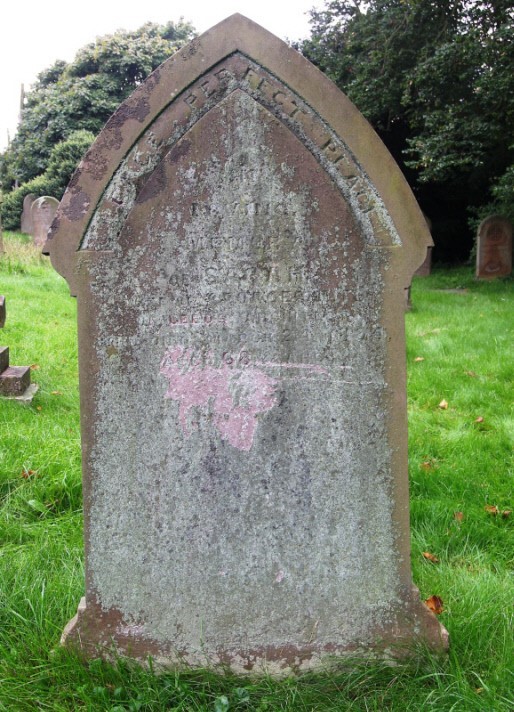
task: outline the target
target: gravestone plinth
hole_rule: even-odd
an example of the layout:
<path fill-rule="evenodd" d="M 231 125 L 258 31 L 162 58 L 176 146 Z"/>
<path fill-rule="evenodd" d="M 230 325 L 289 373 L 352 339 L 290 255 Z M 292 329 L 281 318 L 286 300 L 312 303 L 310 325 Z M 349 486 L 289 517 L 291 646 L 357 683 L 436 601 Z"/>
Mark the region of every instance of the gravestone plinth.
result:
<path fill-rule="evenodd" d="M 318 667 L 326 656 L 391 649 L 420 639 L 440 650 L 446 646 L 445 631 L 422 603 L 411 581 L 408 512 L 404 292 L 431 242 L 423 218 L 401 173 L 366 121 L 332 83 L 295 51 L 247 19 L 235 14 L 181 50 L 149 77 L 112 117 L 79 168 L 63 198 L 45 248 L 78 299 L 82 441 L 86 532 L 86 597 L 66 631 L 63 642 L 81 646 L 89 656 L 111 650 L 173 664 L 225 665 L 236 671 L 284 673 Z"/>
<path fill-rule="evenodd" d="M 512 271 L 512 223 L 507 219 L 498 215 L 493 215 L 483 220 L 479 227 L 477 238 L 477 248 L 476 277 L 482 279 L 491 279 L 509 276 Z"/>
<path fill-rule="evenodd" d="M 42 247 L 46 241 L 48 231 L 53 220 L 59 204 L 59 202 L 56 198 L 49 196 L 43 196 L 33 201 L 30 210 L 32 226 L 32 231 L 33 241 L 36 246 Z"/>

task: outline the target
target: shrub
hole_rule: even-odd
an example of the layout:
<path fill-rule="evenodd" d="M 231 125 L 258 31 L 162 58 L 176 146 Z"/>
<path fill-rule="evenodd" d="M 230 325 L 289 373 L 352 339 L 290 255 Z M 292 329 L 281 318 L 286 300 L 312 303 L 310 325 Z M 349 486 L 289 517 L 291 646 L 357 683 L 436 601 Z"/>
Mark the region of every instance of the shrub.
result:
<path fill-rule="evenodd" d="M 0 209 L 1 221 L 4 229 L 13 230 L 19 229 L 24 198 L 31 193 L 39 197 L 45 195 L 53 196 L 60 200 L 75 169 L 83 156 L 95 138 L 94 134 L 85 130 L 79 130 L 74 132 L 65 140 L 56 145 L 52 151 L 47 169 L 43 174 L 32 179 L 4 196 Z"/>

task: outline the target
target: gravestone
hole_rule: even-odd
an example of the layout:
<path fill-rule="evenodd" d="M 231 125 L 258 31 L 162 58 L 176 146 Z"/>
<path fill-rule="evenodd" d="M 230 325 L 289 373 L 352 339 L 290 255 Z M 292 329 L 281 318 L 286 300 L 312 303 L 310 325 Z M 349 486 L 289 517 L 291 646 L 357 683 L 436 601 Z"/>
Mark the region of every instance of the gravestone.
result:
<path fill-rule="evenodd" d="M 432 256 L 433 245 L 427 245 L 425 258 L 421 265 L 414 271 L 414 276 L 421 277 L 429 276 L 431 274 Z M 411 284 L 405 291 L 405 299 L 404 303 L 405 307 L 405 311 L 409 311 L 412 309 L 411 290 Z M 423 214 L 426 225 L 429 231 L 431 232 L 432 224 L 429 218 Z"/>
<path fill-rule="evenodd" d="M 238 672 L 285 672 L 320 667 L 326 657 L 360 651 L 382 651 L 421 639 L 438 650 L 446 647 L 446 632 L 421 601 L 411 580 L 408 513 L 404 293 L 430 242 L 423 217 L 401 173 L 369 125 L 344 95 L 302 56 L 245 17 L 234 15 L 189 44 L 153 73 L 113 115 L 75 174 L 57 212 L 45 249 L 78 298 L 83 475 L 86 516 L 86 595 L 62 639 L 93 656 L 113 649 L 141 660 L 150 655 L 164 664 L 224 665 Z"/>
<path fill-rule="evenodd" d="M 24 199 L 23 204 L 23 208 L 21 218 L 21 232 L 26 234 L 33 235 L 33 223 L 31 211 L 32 206 L 37 197 L 36 195 L 32 194 L 27 194 Z"/>
<path fill-rule="evenodd" d="M 0 328 L 3 328 L 5 326 L 6 318 L 6 303 L 4 295 L 0 295 Z"/>
<path fill-rule="evenodd" d="M 425 259 L 415 272 L 413 275 L 423 277 L 431 275 L 432 257 L 433 246 L 429 245 L 427 248 Z M 424 219 L 428 229 L 431 233 L 432 229 L 432 222 L 427 215 L 423 214 Z"/>
<path fill-rule="evenodd" d="M 419 277 L 423 277 L 431 275 L 432 257 L 432 253 L 433 247 L 428 245 L 425 258 L 423 262 L 414 274 Z"/>
<path fill-rule="evenodd" d="M 59 202 L 57 199 L 49 196 L 43 196 L 33 201 L 31 209 L 32 233 L 34 244 L 42 247 L 46 242 L 48 230 L 54 218 Z"/>
<path fill-rule="evenodd" d="M 509 276 L 512 271 L 512 223 L 507 219 L 498 215 L 492 215 L 482 221 L 478 229 L 477 244 L 476 278 L 490 279 Z"/>

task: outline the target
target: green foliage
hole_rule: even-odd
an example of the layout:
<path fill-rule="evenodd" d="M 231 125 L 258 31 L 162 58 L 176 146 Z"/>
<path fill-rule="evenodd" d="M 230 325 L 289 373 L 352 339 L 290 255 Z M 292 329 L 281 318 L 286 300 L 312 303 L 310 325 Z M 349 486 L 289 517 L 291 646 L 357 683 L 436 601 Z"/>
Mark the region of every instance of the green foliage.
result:
<path fill-rule="evenodd" d="M 97 134 L 122 101 L 158 66 L 194 35 L 192 25 L 181 21 L 164 25 L 148 23 L 135 32 L 122 31 L 100 38 L 80 50 L 71 64 L 59 61 L 39 74 L 37 83 L 28 94 L 17 134 L 8 148 L 0 157 L 0 187 L 7 193 L 16 182 L 23 184 L 46 171 L 52 148 L 58 143 L 69 137 L 72 132 L 83 129 Z"/>
<path fill-rule="evenodd" d="M 0 207 L 1 222 L 6 229 L 17 229 L 20 224 L 20 219 L 25 196 L 32 193 L 39 197 L 45 195 L 49 195 L 60 199 L 77 165 L 95 138 L 93 133 L 83 130 L 79 130 L 71 133 L 67 139 L 55 145 L 51 152 L 47 168 L 44 173 L 28 181 L 21 186 L 6 195 Z"/>
<path fill-rule="evenodd" d="M 341 87 L 375 127 L 401 166 L 418 197 L 437 227 L 437 218 L 453 219 L 457 213 L 464 225 L 468 208 L 487 205 L 488 211 L 514 213 L 513 195 L 510 189 L 514 159 L 514 11 L 511 0 L 486 0 L 482 2 L 464 2 L 457 0 L 374 0 L 369 1 L 331 0 L 323 11 L 311 11 L 312 38 L 301 45 L 302 51 Z M 448 214 L 443 217 L 444 203 L 448 203 Z M 468 250 L 472 242 L 468 235 Z"/>
<path fill-rule="evenodd" d="M 514 9 L 500 11 L 502 3 L 494 3 L 498 12 L 491 13 L 492 3 L 485 3 L 481 9 L 474 7 L 460 18 L 459 34 L 454 40 L 441 43 L 432 55 L 416 66 L 403 102 L 410 107 L 415 136 L 408 141 L 413 165 L 420 170 L 422 180 L 444 181 L 468 175 L 471 185 L 487 186 L 514 161 L 514 152 L 511 147 L 514 137 L 512 126 L 514 119 Z"/>
<path fill-rule="evenodd" d="M 505 216 L 514 223 L 514 165 L 511 165 L 499 179 L 492 188 L 493 202 L 487 212 L 496 212 Z"/>
<path fill-rule="evenodd" d="M 312 38 L 303 43 L 302 51 L 340 86 L 377 129 L 394 132 L 395 124 L 407 122 L 407 117 L 403 102 L 403 96 L 410 80 L 410 74 L 419 61 L 428 56 L 442 39 L 451 39 L 455 30 L 455 6 L 459 2 L 420 2 L 416 0 L 374 0 L 368 3 L 333 0 L 326 4 L 325 11 L 311 11 Z"/>

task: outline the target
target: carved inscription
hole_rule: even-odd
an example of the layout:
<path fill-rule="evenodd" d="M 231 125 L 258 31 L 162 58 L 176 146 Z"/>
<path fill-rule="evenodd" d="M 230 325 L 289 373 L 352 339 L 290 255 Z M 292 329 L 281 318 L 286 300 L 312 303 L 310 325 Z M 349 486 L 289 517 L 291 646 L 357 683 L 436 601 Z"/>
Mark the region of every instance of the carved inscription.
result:
<path fill-rule="evenodd" d="M 290 90 L 260 67 L 248 61 L 246 63 L 239 57 L 227 61 L 225 65 L 203 78 L 199 86 L 185 96 L 184 101 L 192 109 L 200 112 L 209 99 L 224 86 L 249 89 L 252 96 L 269 108 L 295 132 L 321 160 L 326 159 L 329 165 L 336 169 L 338 175 L 345 180 L 345 192 L 358 212 L 367 214 L 373 228 L 374 243 L 387 245 L 398 241 L 397 236 L 391 237 L 391 224 L 387 225 L 385 217 L 380 209 L 380 201 L 373 188 L 363 175 L 362 171 L 348 149 L 305 103 Z"/>
<path fill-rule="evenodd" d="M 236 53 L 201 78 L 184 93 L 181 100 L 175 100 L 153 124 L 151 132 L 135 146 L 112 181 L 86 235 L 82 248 L 96 247 L 105 249 L 105 222 L 101 219 L 104 209 L 111 220 L 118 213 L 120 227 L 136 197 L 132 187 L 138 175 L 142 177 L 148 173 L 196 122 L 233 92 L 239 90 L 247 93 L 287 126 L 318 160 L 347 199 L 361 225 L 369 247 L 387 247 L 400 245 L 400 239 L 379 195 L 346 145 L 300 97 L 256 63 Z M 244 200 L 238 205 L 232 208 L 252 216 L 269 214 L 270 206 Z M 211 208 L 196 200 L 189 209 L 193 213 Z M 197 239 L 209 239 L 208 235 Z"/>

